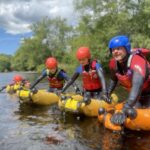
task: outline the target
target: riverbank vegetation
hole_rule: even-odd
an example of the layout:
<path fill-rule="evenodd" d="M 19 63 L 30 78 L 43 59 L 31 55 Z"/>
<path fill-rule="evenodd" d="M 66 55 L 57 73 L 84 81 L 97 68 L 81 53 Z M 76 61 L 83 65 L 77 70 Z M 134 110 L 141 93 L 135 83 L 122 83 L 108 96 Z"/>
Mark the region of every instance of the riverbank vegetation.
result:
<path fill-rule="evenodd" d="M 110 57 L 108 47 L 108 43 L 110 39 L 114 36 L 123 34 L 127 35 L 131 39 L 132 47 L 139 47 L 150 48 L 150 0 L 117 0 L 117 2 L 114 0 L 75 0 L 74 2 L 74 6 L 79 17 L 74 21 L 75 25 L 69 25 L 65 19 L 59 18 L 50 19 L 46 17 L 32 25 L 31 28 L 33 33 L 33 37 L 29 39 L 25 39 L 15 54 L 9 60 L 7 66 L 1 64 L 0 71 L 13 70 L 22 71 L 31 71 L 35 70 L 41 71 L 44 66 L 45 59 L 50 56 L 55 56 L 58 60 L 63 68 L 72 72 L 78 63 L 75 57 L 75 53 L 77 49 L 81 46 L 86 46 L 90 47 L 93 57 L 97 59 L 101 62 L 103 66 L 106 71 L 108 70 L 108 62 Z M 6 67 L 8 69 L 2 69 Z M 9 63 L 11 64 L 9 67 Z"/>

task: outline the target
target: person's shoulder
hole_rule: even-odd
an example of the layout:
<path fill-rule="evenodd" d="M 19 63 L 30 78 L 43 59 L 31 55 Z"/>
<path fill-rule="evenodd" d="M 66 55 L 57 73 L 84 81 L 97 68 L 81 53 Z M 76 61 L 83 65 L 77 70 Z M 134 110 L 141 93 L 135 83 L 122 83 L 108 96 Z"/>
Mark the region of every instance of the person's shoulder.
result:
<path fill-rule="evenodd" d="M 46 76 L 48 73 L 49 75 L 49 73 L 48 69 L 44 68 L 42 71 L 41 75 L 44 76 Z"/>
<path fill-rule="evenodd" d="M 82 71 L 82 65 L 78 65 L 80 66 L 77 66 L 75 71 L 78 73 L 81 73 Z"/>
<path fill-rule="evenodd" d="M 48 69 L 44 68 L 42 71 L 42 73 L 45 72 L 47 72 Z"/>
<path fill-rule="evenodd" d="M 132 57 L 131 64 L 134 65 L 135 64 L 142 65 L 146 63 L 146 59 L 145 58 L 140 56 L 141 55 L 135 55 Z"/>
<path fill-rule="evenodd" d="M 130 68 L 132 70 L 134 70 L 138 72 L 143 76 L 145 75 L 146 69 L 146 60 L 142 57 L 138 55 L 134 55 L 131 61 Z"/>
<path fill-rule="evenodd" d="M 58 74 L 59 75 L 66 75 L 68 73 L 63 69 L 59 69 Z"/>
<path fill-rule="evenodd" d="M 96 68 L 101 68 L 102 67 L 101 63 L 97 60 L 94 60 L 97 62 L 95 64 Z"/>

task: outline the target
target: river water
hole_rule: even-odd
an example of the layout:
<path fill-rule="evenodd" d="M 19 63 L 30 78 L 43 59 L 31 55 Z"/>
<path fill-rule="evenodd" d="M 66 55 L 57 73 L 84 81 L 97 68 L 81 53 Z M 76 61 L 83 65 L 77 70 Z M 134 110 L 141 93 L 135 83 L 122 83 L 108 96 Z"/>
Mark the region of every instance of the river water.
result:
<path fill-rule="evenodd" d="M 0 93 L 0 150 L 131 150 L 150 150 L 150 132 L 136 132 L 125 130 L 123 134 L 114 133 L 106 129 L 100 124 L 98 122 L 97 118 L 90 118 L 82 116 L 77 116 L 69 114 L 64 115 L 57 107 L 56 105 L 52 106 L 39 106 L 23 104 L 20 104 L 16 95 L 10 95 L 4 91 Z M 0 86 L 9 84 L 13 76 L 18 73 L 0 73 Z M 20 73 L 25 77 L 29 79 L 30 81 L 34 81 L 38 75 L 33 73 Z M 48 85 L 45 80 L 39 84 L 37 88 L 42 88 Z M 119 96 L 124 98 L 125 94 L 118 90 Z"/>

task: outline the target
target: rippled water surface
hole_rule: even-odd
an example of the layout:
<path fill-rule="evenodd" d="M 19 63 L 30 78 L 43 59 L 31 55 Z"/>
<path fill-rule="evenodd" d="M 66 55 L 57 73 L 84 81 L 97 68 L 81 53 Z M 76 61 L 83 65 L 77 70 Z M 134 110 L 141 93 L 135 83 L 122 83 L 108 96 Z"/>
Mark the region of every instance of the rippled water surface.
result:
<path fill-rule="evenodd" d="M 44 106 L 39 106 L 23 104 L 20 104 L 16 95 L 10 95 L 4 91 L 0 93 L 0 150 L 110 150 L 131 150 L 129 149 L 136 150 L 150 150 L 150 132 L 141 132 L 125 131 L 124 134 L 113 133 L 113 132 L 106 129 L 98 123 L 97 118 L 90 118 L 82 116 L 77 116 L 69 114 L 64 114 L 58 109 L 56 105 L 43 107 Z M 0 86 L 8 84 L 16 73 L 0 73 Z M 31 73 L 21 73 L 32 82 L 37 76 L 37 74 Z M 42 88 L 48 85 L 44 81 L 38 85 L 38 88 Z M 119 92 L 122 98 L 124 94 L 121 89 Z"/>

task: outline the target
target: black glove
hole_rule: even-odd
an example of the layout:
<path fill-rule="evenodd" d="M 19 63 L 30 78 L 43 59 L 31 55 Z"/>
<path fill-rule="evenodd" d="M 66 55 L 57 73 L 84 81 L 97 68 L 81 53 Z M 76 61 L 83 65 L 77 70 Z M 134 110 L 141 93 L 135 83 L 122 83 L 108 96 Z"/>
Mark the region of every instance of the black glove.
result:
<path fill-rule="evenodd" d="M 120 125 L 124 123 L 126 118 L 129 117 L 131 119 L 135 119 L 137 115 L 137 114 L 136 110 L 126 103 L 123 108 L 122 111 L 123 112 L 118 112 L 114 114 L 113 115 L 111 118 L 111 122 L 115 124 Z"/>
<path fill-rule="evenodd" d="M 91 103 L 91 93 L 87 91 L 85 91 L 84 94 L 83 99 L 83 103 L 84 101 L 85 105 L 87 105 Z"/>
<path fill-rule="evenodd" d="M 126 103 L 123 108 L 123 113 L 124 111 L 128 118 L 129 117 L 131 119 L 135 119 L 137 115 L 137 111 L 127 103 Z"/>
<path fill-rule="evenodd" d="M 4 86 L 0 88 L 0 92 L 4 90 L 7 86 Z"/>
<path fill-rule="evenodd" d="M 84 97 L 83 100 L 83 102 L 87 105 L 91 103 L 91 101 L 90 97 Z"/>
<path fill-rule="evenodd" d="M 110 97 L 108 96 L 107 92 L 102 92 L 101 95 L 101 99 L 108 103 L 111 103 L 112 101 Z"/>
<path fill-rule="evenodd" d="M 30 89 L 33 94 L 35 94 L 39 91 L 35 88 L 31 88 L 33 89 Z"/>
<path fill-rule="evenodd" d="M 3 91 L 3 88 L 0 88 L 0 92 Z"/>
<path fill-rule="evenodd" d="M 117 112 L 116 114 L 115 112 L 111 118 L 111 121 L 112 123 L 117 125 L 121 125 L 125 122 L 126 116 L 124 112 Z"/>
<path fill-rule="evenodd" d="M 79 88 L 77 87 L 75 91 L 77 95 L 78 94 L 81 94 L 81 92 Z"/>
<path fill-rule="evenodd" d="M 87 105 L 91 103 L 91 93 L 86 91 L 85 91 L 83 99 L 83 102 Z"/>
<path fill-rule="evenodd" d="M 58 96 L 62 95 L 61 94 L 61 90 L 56 90 L 54 93 Z"/>

